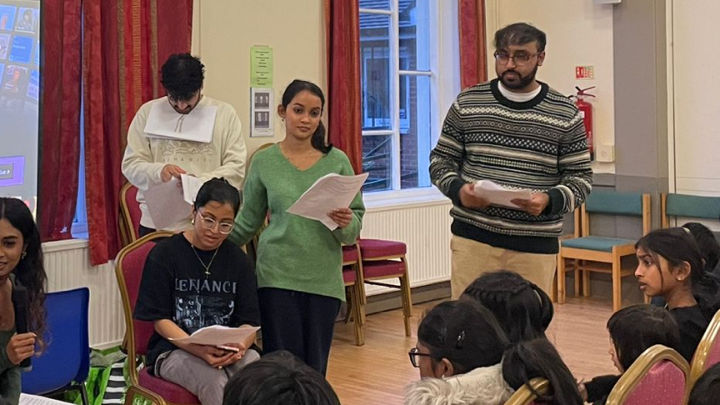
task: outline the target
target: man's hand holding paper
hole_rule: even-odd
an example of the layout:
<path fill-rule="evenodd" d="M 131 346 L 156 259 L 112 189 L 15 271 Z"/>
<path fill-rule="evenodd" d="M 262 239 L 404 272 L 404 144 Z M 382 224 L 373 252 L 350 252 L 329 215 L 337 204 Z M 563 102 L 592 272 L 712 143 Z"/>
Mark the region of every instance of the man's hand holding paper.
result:
<path fill-rule="evenodd" d="M 530 213 L 525 207 L 531 207 L 534 213 L 540 201 L 530 202 L 533 197 L 533 193 L 529 190 L 525 189 L 512 189 L 503 187 L 489 180 L 480 180 L 473 185 L 474 195 L 487 201 L 487 205 L 492 205 L 516 209 L 520 209 Z"/>

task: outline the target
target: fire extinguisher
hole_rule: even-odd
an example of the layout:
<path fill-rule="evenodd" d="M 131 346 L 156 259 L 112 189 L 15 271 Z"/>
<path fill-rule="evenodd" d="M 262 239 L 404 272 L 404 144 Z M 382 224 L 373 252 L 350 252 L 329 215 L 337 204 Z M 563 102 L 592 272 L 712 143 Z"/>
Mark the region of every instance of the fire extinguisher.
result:
<path fill-rule="evenodd" d="M 592 159 L 594 159 L 593 136 L 593 127 L 592 125 L 593 121 L 592 104 L 584 99 L 588 97 L 597 97 L 594 95 L 586 92 L 596 87 L 594 86 L 582 89 L 576 86 L 577 93 L 573 96 L 575 99 L 575 104 L 579 111 L 583 119 L 584 125 L 586 131 L 588 148 Z"/>

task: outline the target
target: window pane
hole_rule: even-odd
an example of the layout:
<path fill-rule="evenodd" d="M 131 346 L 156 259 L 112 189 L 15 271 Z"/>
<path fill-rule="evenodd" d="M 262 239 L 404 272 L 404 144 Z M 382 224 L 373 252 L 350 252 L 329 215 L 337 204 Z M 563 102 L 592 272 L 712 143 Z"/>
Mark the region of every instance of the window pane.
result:
<path fill-rule="evenodd" d="M 429 13 L 429 2 L 425 1 L 420 1 L 418 6 L 415 0 L 400 2 L 399 8 L 399 45 L 400 61 L 399 65 L 401 70 L 420 70 L 425 71 L 430 69 L 430 58 L 429 52 L 431 48 L 430 40 Z"/>
<path fill-rule="evenodd" d="M 390 114 L 390 64 L 389 55 L 390 17 L 386 15 L 380 15 L 361 13 L 360 18 L 361 75 L 362 91 L 362 106 L 363 130 L 369 130 L 390 129 L 392 121 Z"/>
<path fill-rule="evenodd" d="M 363 136 L 363 172 L 369 172 L 369 176 L 363 187 L 363 191 L 374 191 L 387 190 L 392 188 L 392 158 L 391 154 L 392 148 L 392 135 L 373 135 L 371 136 Z"/>
<path fill-rule="evenodd" d="M 431 92 L 431 76 L 415 76 L 401 75 L 400 80 L 400 130 L 401 146 L 400 150 L 401 160 L 400 166 L 401 172 L 401 189 L 431 186 L 428 169 L 432 137 L 431 130 L 431 100 L 433 96 Z"/>
<path fill-rule="evenodd" d="M 390 10 L 390 0 L 359 0 L 359 9 L 369 9 L 386 10 Z"/>

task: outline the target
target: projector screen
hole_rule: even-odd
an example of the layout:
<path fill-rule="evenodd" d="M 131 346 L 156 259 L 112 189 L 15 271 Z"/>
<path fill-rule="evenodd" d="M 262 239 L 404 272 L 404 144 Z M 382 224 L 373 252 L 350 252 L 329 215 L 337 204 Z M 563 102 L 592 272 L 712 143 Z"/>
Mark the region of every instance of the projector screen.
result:
<path fill-rule="evenodd" d="M 40 50 L 40 0 L 0 0 L 0 196 L 18 197 L 25 201 L 32 211 L 36 212 L 38 166 L 38 129 L 40 72 L 39 68 Z"/>

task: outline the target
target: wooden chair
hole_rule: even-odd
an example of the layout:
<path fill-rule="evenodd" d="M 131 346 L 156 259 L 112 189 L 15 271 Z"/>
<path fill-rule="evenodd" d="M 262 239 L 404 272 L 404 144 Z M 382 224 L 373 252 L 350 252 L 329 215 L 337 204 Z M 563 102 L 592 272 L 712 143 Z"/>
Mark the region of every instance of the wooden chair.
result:
<path fill-rule="evenodd" d="M 352 318 L 354 323 L 355 343 L 358 347 L 364 345 L 364 338 L 365 307 L 366 299 L 364 289 L 364 282 L 361 264 L 359 247 L 356 243 L 355 245 L 343 246 L 343 278 L 346 289 L 347 303 L 347 309 L 345 319 L 346 324 Z"/>
<path fill-rule="evenodd" d="M 688 379 L 689 367 L 687 362 L 678 352 L 663 345 L 655 345 L 644 351 L 620 378 L 609 395 L 605 405 L 654 405 L 658 404 L 669 405 L 683 405 L 687 395 L 686 384 Z"/>
<path fill-rule="evenodd" d="M 642 235 L 648 234 L 651 225 L 650 204 L 650 195 L 638 193 L 624 193 L 604 191 L 595 191 L 588 198 L 581 208 L 581 222 L 574 225 L 580 228 L 581 238 L 560 239 L 560 250 L 558 254 L 558 303 L 563 304 L 566 298 L 565 277 L 567 259 L 574 259 L 576 274 L 575 285 L 579 286 L 577 278 L 577 269 L 582 273 L 582 288 L 584 296 L 590 296 L 589 272 L 611 273 L 613 290 L 613 311 L 620 309 L 622 300 L 621 293 L 621 277 L 634 274 L 634 268 L 622 268 L 621 261 L 623 257 L 635 254 L 634 244 L 637 240 L 595 236 L 591 234 L 590 223 L 590 213 L 642 217 Z"/>
<path fill-rule="evenodd" d="M 717 222 L 720 217 L 720 197 L 713 197 L 666 193 L 661 193 L 661 225 L 664 229 L 670 227 L 670 217 L 680 217 L 704 219 L 710 219 Z"/>
<path fill-rule="evenodd" d="M 117 256 L 115 272 L 122 299 L 126 328 L 125 336 L 128 364 L 128 389 L 126 395 L 125 404 L 130 405 L 138 403 L 150 403 L 159 405 L 172 404 L 199 404 L 199 400 L 191 393 L 180 386 L 149 374 L 147 368 L 143 367 L 144 356 L 146 355 L 148 341 L 154 330 L 153 322 L 134 320 L 133 313 L 138 295 L 145 262 L 150 251 L 155 245 L 156 239 L 169 237 L 173 233 L 160 231 L 149 234 L 139 239 L 122 249 Z"/>
<path fill-rule="evenodd" d="M 364 283 L 399 289 L 401 292 L 404 320 L 405 336 L 411 336 L 411 332 L 409 319 L 412 315 L 412 303 L 406 256 L 407 247 L 405 243 L 397 241 L 374 239 L 361 239 L 357 240 L 360 248 L 361 263 Z M 399 285 L 385 283 L 378 280 L 399 279 Z"/>
<path fill-rule="evenodd" d="M 691 390 L 695 383 L 702 375 L 706 370 L 716 364 L 720 363 L 720 309 L 714 316 L 710 322 L 696 350 L 691 362 L 690 371 L 690 375 L 688 385 L 688 392 Z"/>
<path fill-rule="evenodd" d="M 534 405 L 539 393 L 539 395 L 546 395 L 549 391 L 549 380 L 542 378 L 534 378 L 529 381 L 529 383 L 522 386 L 517 390 L 513 394 L 505 403 L 505 405 Z"/>
<path fill-rule="evenodd" d="M 136 201 L 138 189 L 127 181 L 122 187 L 120 191 L 120 207 L 119 228 L 122 246 L 126 246 L 138 239 L 141 214 L 139 203 Z"/>

